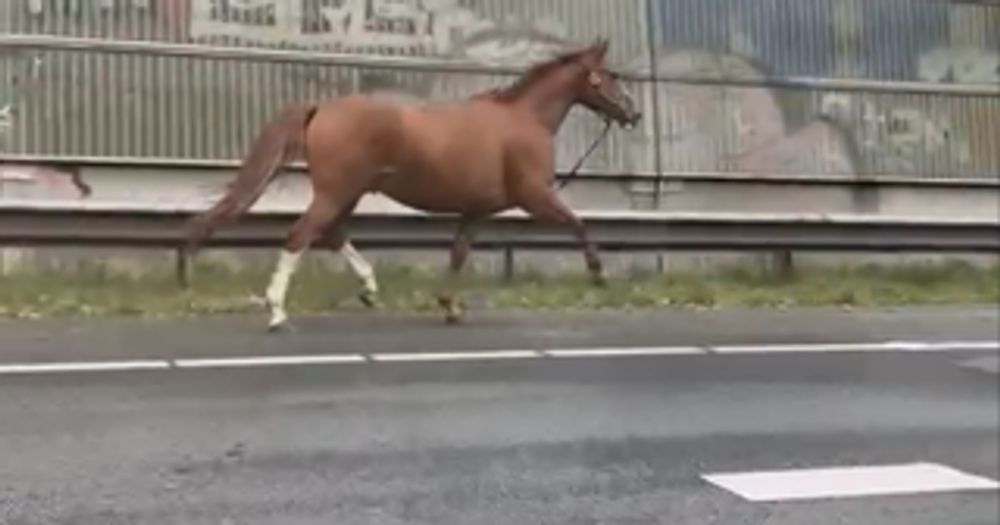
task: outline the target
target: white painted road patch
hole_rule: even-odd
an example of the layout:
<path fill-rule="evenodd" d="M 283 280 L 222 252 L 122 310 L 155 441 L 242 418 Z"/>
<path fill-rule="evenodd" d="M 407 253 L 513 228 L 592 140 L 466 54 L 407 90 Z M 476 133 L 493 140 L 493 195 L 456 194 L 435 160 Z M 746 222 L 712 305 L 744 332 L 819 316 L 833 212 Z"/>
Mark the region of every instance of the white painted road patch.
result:
<path fill-rule="evenodd" d="M 706 481 L 734 493 L 747 500 L 757 502 L 775 502 L 797 500 L 914 494 L 979 490 L 997 490 L 1000 486 L 995 480 L 973 475 L 942 465 L 930 463 L 877 466 L 855 466 L 811 469 L 708 474 L 701 477 Z"/>
<path fill-rule="evenodd" d="M 993 374 L 1000 374 L 1000 356 L 988 356 L 961 362 L 959 365 L 960 367 L 974 369 Z"/>

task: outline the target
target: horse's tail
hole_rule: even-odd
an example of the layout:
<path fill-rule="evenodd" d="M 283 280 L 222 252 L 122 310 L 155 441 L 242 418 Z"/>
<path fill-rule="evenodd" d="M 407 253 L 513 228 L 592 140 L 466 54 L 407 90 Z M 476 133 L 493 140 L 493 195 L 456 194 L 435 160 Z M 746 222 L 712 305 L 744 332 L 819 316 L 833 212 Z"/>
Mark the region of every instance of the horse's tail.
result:
<path fill-rule="evenodd" d="M 304 150 L 304 131 L 316 112 L 316 105 L 297 104 L 285 108 L 277 118 L 268 123 L 253 144 L 235 180 L 231 182 L 222 198 L 208 210 L 192 218 L 186 225 L 187 252 L 192 252 L 221 225 L 234 222 L 249 210 L 264 192 L 267 186 L 275 177 L 284 163 L 296 153 Z"/>

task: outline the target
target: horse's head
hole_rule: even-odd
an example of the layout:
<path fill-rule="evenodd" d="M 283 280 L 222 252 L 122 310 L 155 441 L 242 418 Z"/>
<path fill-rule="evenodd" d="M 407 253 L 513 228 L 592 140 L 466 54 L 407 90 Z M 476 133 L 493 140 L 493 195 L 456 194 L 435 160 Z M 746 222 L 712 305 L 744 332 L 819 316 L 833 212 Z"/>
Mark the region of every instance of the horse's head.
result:
<path fill-rule="evenodd" d="M 510 103 L 518 101 L 539 89 L 551 94 L 551 90 L 543 87 L 555 85 L 562 101 L 571 104 L 581 104 L 598 114 L 627 128 L 633 128 L 642 117 L 630 95 L 619 83 L 618 75 L 610 71 L 604 64 L 609 42 L 601 40 L 585 48 L 563 54 L 549 61 L 536 65 L 511 85 L 478 93 L 472 96 L 472 100 L 488 100 L 504 103 Z"/>
<path fill-rule="evenodd" d="M 602 39 L 585 49 L 571 56 L 571 63 L 582 66 L 576 86 L 576 101 L 598 114 L 616 122 L 623 127 L 632 128 L 638 123 L 642 116 L 630 94 L 621 85 L 617 74 L 610 71 L 605 64 L 605 58 L 609 45 L 607 40 Z"/>

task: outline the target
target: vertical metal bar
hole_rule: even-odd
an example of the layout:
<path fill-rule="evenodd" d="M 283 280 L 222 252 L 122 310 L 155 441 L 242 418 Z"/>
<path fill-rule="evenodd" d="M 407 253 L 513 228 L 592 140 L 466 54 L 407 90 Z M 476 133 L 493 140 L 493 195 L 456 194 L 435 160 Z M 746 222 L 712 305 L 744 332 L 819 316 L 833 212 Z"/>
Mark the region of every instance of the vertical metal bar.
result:
<path fill-rule="evenodd" d="M 94 68 L 92 72 L 91 87 L 94 106 L 92 135 L 93 133 L 94 139 L 92 154 L 97 155 L 110 155 L 110 127 L 107 120 L 108 112 L 110 108 L 108 103 L 113 95 L 109 91 L 108 79 L 109 59 L 108 55 L 97 53 L 94 57 Z"/>
<path fill-rule="evenodd" d="M 170 131 L 170 149 L 172 157 L 181 158 L 185 157 L 185 141 L 183 137 L 187 134 L 190 120 L 190 103 L 184 92 L 186 86 L 190 85 L 190 79 L 192 72 L 190 67 L 184 68 L 191 62 L 181 58 L 169 58 L 167 70 L 167 85 L 169 96 L 168 119 Z"/>
<path fill-rule="evenodd" d="M 97 58 L 94 53 L 84 53 L 80 56 L 83 71 L 79 87 L 83 94 L 82 120 L 84 124 L 81 140 L 82 155 L 95 155 L 97 132 L 94 128 L 96 123 L 97 94 L 94 71 Z"/>
<path fill-rule="evenodd" d="M 211 60 L 198 58 L 185 61 L 192 74 L 182 90 L 182 96 L 191 101 L 189 107 L 189 113 L 185 115 L 187 128 L 185 136 L 185 151 L 184 156 L 190 158 L 200 158 L 200 152 L 205 136 L 205 130 L 210 121 L 206 115 L 211 93 L 208 77 Z"/>
<path fill-rule="evenodd" d="M 649 87 L 652 89 L 651 103 L 652 107 L 652 130 L 654 148 L 653 169 L 655 174 L 653 204 L 653 209 L 659 209 L 660 205 L 663 171 L 661 163 L 662 135 L 660 124 L 659 84 L 658 63 L 658 39 L 656 33 L 659 26 L 655 7 L 652 0 L 645 0 L 645 5 L 647 25 L 647 51 L 649 59 L 650 76 L 654 79 Z"/>
<path fill-rule="evenodd" d="M 255 113 L 260 114 L 260 108 L 267 108 L 270 104 L 253 103 L 261 94 L 258 88 L 261 84 L 257 80 L 260 69 L 259 65 L 243 62 L 243 80 L 237 88 L 239 92 L 241 118 L 239 119 L 240 125 L 236 134 L 238 140 L 229 156 L 237 159 L 243 150 L 249 146 L 247 138 L 251 131 Z"/>

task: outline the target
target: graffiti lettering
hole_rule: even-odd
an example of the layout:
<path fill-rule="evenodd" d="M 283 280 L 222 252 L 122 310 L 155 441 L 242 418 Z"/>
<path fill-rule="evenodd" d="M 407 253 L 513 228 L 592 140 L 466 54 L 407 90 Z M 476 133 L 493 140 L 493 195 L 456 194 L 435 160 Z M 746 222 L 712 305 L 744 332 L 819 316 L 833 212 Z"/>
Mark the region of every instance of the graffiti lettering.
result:
<path fill-rule="evenodd" d="M 151 0 L 27 0 L 27 7 L 29 12 L 34 15 L 42 15 L 46 13 L 69 14 L 77 14 L 90 7 L 96 7 L 106 11 L 116 11 L 135 8 L 144 9 L 149 9 Z"/>
<path fill-rule="evenodd" d="M 926 53 L 919 58 L 919 75 L 921 80 L 946 83 L 1000 83 L 1000 53 L 973 48 L 956 49 L 950 48 L 938 48 Z"/>
<path fill-rule="evenodd" d="M 270 44 L 276 43 L 309 46 L 321 45 L 347 51 L 363 53 L 424 54 L 441 54 L 471 34 L 494 25 L 491 21 L 476 16 L 470 9 L 460 7 L 456 1 L 381 0 L 193 0 L 190 27 L 191 37 L 195 39 L 209 39 L 217 37 L 230 37 Z"/>
<path fill-rule="evenodd" d="M 42 166 L 10 166 L 0 165 L 0 193 L 4 198 L 15 199 L 46 200 L 78 200 L 87 198 L 91 193 L 91 188 L 81 178 L 79 172 L 74 169 L 61 169 Z"/>

